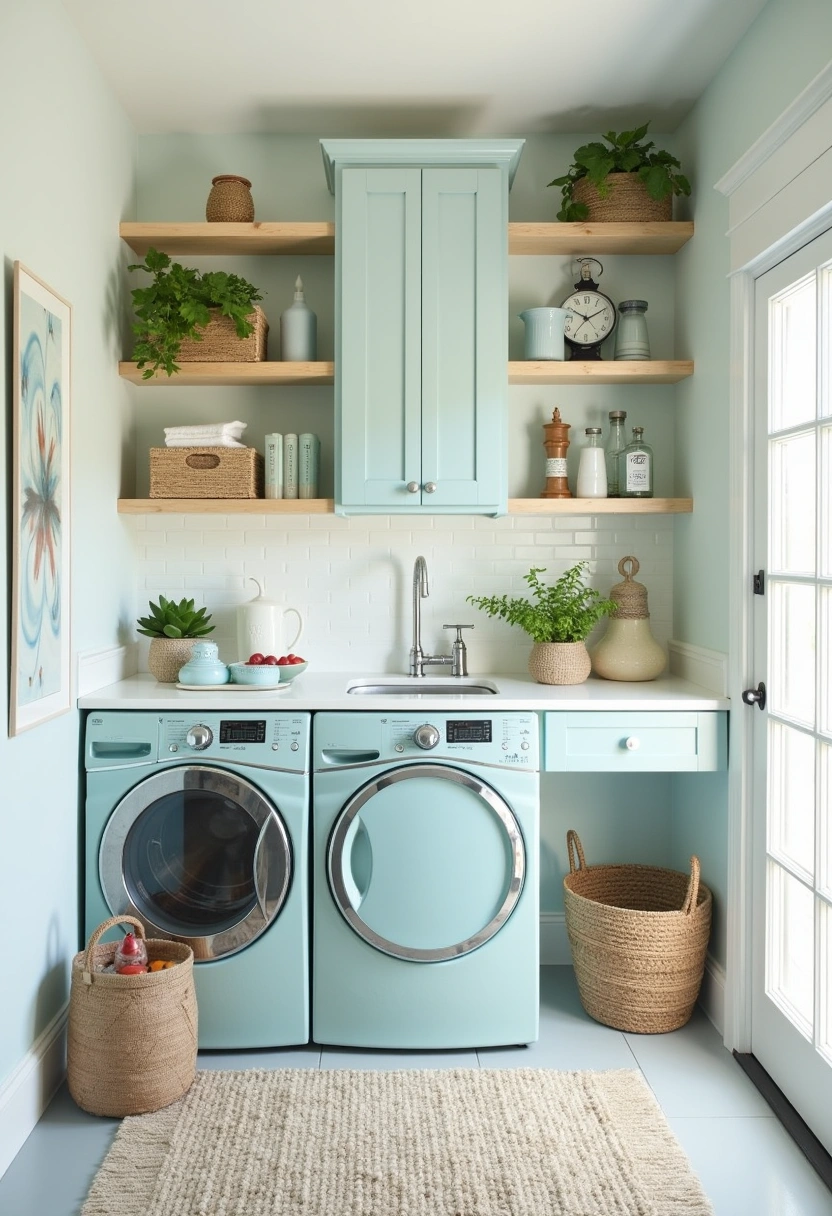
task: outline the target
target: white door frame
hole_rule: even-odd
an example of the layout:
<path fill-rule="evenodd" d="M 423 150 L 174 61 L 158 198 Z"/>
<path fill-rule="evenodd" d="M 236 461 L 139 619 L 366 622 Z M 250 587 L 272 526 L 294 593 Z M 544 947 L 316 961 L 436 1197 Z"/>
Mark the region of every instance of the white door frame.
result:
<path fill-rule="evenodd" d="M 754 293 L 755 279 L 832 226 L 832 66 L 831 62 L 714 187 L 729 198 L 731 353 L 730 357 L 729 628 L 728 692 L 734 709 L 730 716 L 727 947 L 724 1041 L 729 1050 L 751 1051 L 751 826 L 751 732 L 754 709 L 743 706 L 740 693 L 756 682 L 752 656 L 751 543 L 753 511 L 754 335 Z"/>

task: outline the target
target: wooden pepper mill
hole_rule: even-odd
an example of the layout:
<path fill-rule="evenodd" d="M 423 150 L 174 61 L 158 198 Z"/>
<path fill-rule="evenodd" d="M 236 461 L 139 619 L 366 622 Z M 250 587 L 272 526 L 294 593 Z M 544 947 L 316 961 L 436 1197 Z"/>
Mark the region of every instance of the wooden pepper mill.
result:
<path fill-rule="evenodd" d="M 568 485 L 566 453 L 569 446 L 568 432 L 571 428 L 570 424 L 563 422 L 558 408 L 555 408 L 551 422 L 544 424 L 544 445 L 546 452 L 546 487 L 540 496 L 544 498 L 572 498 Z"/>

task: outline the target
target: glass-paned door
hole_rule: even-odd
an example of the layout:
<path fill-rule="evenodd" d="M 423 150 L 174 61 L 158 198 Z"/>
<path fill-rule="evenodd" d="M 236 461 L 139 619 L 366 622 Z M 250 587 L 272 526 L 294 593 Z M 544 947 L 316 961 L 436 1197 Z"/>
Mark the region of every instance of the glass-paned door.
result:
<path fill-rule="evenodd" d="M 830 789 L 832 785 L 832 434 L 832 233 L 826 233 L 756 280 L 756 301 L 754 566 L 766 571 L 764 596 L 754 599 L 754 682 L 764 681 L 767 695 L 764 713 L 754 713 L 752 1051 L 828 1150 L 832 1152 L 832 831 L 830 827 Z"/>

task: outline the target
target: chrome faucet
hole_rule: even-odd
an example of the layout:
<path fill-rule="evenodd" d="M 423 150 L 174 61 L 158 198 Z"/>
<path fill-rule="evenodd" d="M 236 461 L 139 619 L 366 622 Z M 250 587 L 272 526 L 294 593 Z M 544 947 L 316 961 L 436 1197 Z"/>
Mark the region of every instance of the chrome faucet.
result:
<path fill-rule="evenodd" d="M 424 665 L 450 665 L 454 676 L 460 677 L 467 676 L 467 651 L 462 635 L 462 629 L 472 629 L 474 625 L 444 625 L 443 629 L 455 629 L 457 632 L 450 655 L 425 655 L 422 650 L 421 641 L 421 598 L 428 598 L 429 592 L 427 566 L 423 556 L 418 556 L 415 561 L 413 575 L 413 642 L 410 652 L 409 674 L 413 677 L 425 677 Z"/>

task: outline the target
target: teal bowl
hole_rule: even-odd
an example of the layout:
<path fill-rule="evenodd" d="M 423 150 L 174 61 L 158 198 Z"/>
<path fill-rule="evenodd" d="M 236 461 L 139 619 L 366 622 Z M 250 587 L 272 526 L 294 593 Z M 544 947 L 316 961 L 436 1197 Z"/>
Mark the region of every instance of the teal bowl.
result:
<path fill-rule="evenodd" d="M 246 685 L 254 687 L 277 687 L 281 681 L 280 673 L 281 669 L 275 665 L 250 665 L 244 662 L 236 662 L 229 665 L 231 682 L 240 685 Z"/>
<path fill-rule="evenodd" d="M 286 665 L 276 668 L 280 673 L 280 682 L 285 683 L 290 682 L 308 668 L 308 662 Z"/>

